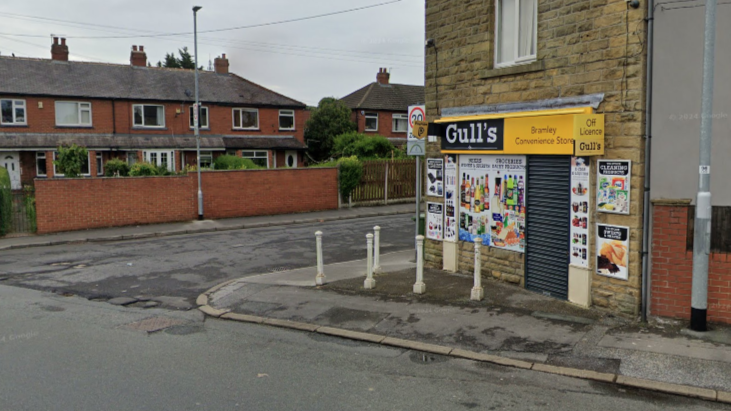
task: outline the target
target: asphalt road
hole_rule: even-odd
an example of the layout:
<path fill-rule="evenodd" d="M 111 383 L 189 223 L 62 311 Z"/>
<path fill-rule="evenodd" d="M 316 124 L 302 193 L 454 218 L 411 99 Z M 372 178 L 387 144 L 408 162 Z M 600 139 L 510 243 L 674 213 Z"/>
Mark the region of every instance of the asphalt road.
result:
<path fill-rule="evenodd" d="M 0 409 L 16 411 L 93 410 L 348 410 L 581 410 L 616 410 L 629 411 L 730 409 L 724 405 L 535 372 L 482 364 L 466 360 L 447 358 L 401 349 L 264 326 L 204 318 L 196 309 L 185 312 L 155 309 L 123 308 L 108 304 L 13 287 L 0 286 Z M 152 333 L 134 329 L 142 320 L 151 318 L 159 323 L 175 320 L 177 324 Z"/>
<path fill-rule="evenodd" d="M 366 258 L 366 235 L 376 225 L 381 226 L 381 254 L 413 248 L 414 228 L 410 214 L 382 217 L 346 220 L 316 224 L 295 225 L 105 243 L 89 243 L 2 251 L 0 258 L 0 284 L 11 285 L 80 296 L 101 301 L 124 296 L 155 300 L 163 307 L 174 309 L 190 309 L 198 295 L 213 286 L 228 280 L 245 276 L 312 266 L 316 264 L 314 231 L 323 230 L 323 250 L 325 264 Z"/>

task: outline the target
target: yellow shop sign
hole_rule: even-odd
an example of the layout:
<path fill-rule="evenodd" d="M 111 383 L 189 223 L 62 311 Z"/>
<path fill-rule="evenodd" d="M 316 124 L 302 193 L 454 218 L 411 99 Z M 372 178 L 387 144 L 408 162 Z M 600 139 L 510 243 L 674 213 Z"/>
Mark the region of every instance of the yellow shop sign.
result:
<path fill-rule="evenodd" d="M 447 118 L 436 121 L 436 130 L 441 137 L 443 153 L 505 154 L 570 155 L 600 155 L 604 153 L 604 114 L 590 114 L 591 109 L 583 108 L 521 113 L 497 114 L 493 115 Z"/>

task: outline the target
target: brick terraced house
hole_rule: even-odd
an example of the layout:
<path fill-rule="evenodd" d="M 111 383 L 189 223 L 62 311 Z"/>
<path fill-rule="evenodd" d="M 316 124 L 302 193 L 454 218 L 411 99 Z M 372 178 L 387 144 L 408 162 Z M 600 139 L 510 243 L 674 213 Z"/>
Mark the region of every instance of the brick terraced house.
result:
<path fill-rule="evenodd" d="M 54 38 L 51 60 L 0 56 L 0 157 L 10 173 L 13 189 L 19 189 L 26 184 L 33 184 L 34 179 L 61 177 L 54 169 L 53 160 L 57 146 L 72 143 L 88 148 L 89 156 L 83 175 L 93 178 L 104 175 L 104 165 L 109 159 L 119 158 L 131 163 L 145 161 L 177 171 L 196 163 L 196 144 L 193 127 L 194 70 L 148 67 L 144 46 L 132 46 L 129 65 L 118 65 L 68 61 L 68 48 L 65 39 Z M 265 88 L 229 72 L 229 63 L 224 54 L 215 59 L 215 72 L 200 71 L 199 85 L 201 106 L 201 162 L 208 166 L 217 156 L 227 153 L 251 159 L 257 164 L 271 168 L 300 166 L 303 161 L 304 142 L 305 104 Z"/>
<path fill-rule="evenodd" d="M 408 106 L 424 104 L 425 100 L 423 86 L 396 84 L 390 83 L 390 74 L 386 68 L 380 68 L 375 81 L 341 99 L 352 111 L 352 119 L 357 125 L 358 132 L 376 134 L 386 137 L 396 145 L 406 144 L 408 117 Z"/>

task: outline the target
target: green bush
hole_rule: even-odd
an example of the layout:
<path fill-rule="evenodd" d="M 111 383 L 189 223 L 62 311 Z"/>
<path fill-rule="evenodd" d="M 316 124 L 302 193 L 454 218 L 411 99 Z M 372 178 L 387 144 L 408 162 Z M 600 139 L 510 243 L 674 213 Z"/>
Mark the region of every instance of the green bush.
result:
<path fill-rule="evenodd" d="M 5 235 L 9 232 L 11 225 L 12 204 L 10 179 L 8 171 L 4 167 L 0 167 L 0 236 Z"/>
<path fill-rule="evenodd" d="M 215 170 L 238 170 L 247 168 L 245 159 L 234 155 L 223 155 L 216 158 L 213 164 Z M 253 162 L 249 161 L 253 167 Z"/>
<path fill-rule="evenodd" d="M 27 217 L 31 226 L 31 232 L 37 232 L 36 207 L 36 200 L 34 194 L 34 187 L 29 185 L 23 186 L 24 196 L 24 203 Z"/>
<path fill-rule="evenodd" d="M 161 176 L 169 176 L 174 174 L 173 172 L 168 169 L 166 165 L 161 165 L 156 167 L 156 175 Z"/>
<path fill-rule="evenodd" d="M 360 159 L 383 159 L 397 156 L 397 150 L 387 138 L 379 135 L 367 135 L 355 132 L 349 132 L 336 137 L 334 141 L 332 155 L 335 157 L 343 157 L 356 156 Z"/>
<path fill-rule="evenodd" d="M 73 144 L 70 146 L 58 146 L 57 159 L 53 161 L 57 168 L 59 173 L 69 178 L 76 178 L 80 176 L 84 164 L 88 162 L 88 152 L 86 148 Z"/>
<path fill-rule="evenodd" d="M 346 157 L 340 158 L 337 162 L 340 168 L 340 191 L 343 199 L 347 199 L 351 193 L 359 184 L 363 173 L 363 166 L 356 156 L 352 156 L 350 157 Z"/>
<path fill-rule="evenodd" d="M 120 159 L 114 158 L 107 161 L 104 167 L 106 177 L 110 177 L 119 176 L 124 177 L 129 175 L 130 169 L 129 165 L 124 161 Z"/>
<path fill-rule="evenodd" d="M 153 176 L 157 175 L 158 171 L 156 166 L 150 163 L 144 162 L 140 162 L 133 164 L 129 172 L 129 176 Z"/>

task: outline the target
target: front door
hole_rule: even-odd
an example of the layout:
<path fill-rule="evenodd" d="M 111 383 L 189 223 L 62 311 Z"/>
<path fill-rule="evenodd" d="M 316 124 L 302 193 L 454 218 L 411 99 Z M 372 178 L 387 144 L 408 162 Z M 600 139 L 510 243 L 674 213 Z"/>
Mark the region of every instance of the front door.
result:
<path fill-rule="evenodd" d="M 18 152 L 0 152 L 0 165 L 8 170 L 11 184 L 11 190 L 19 190 L 22 188 L 21 183 L 20 165 Z"/>

